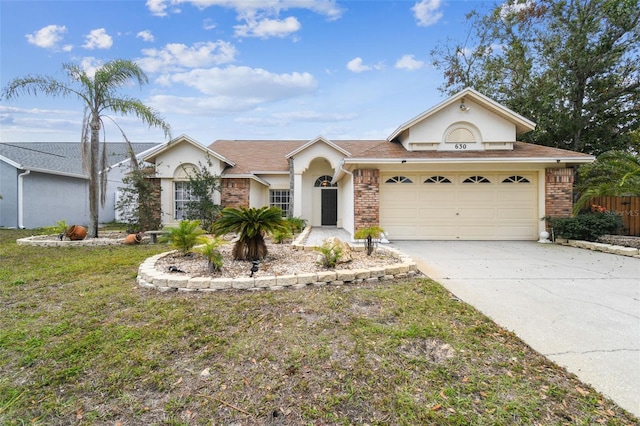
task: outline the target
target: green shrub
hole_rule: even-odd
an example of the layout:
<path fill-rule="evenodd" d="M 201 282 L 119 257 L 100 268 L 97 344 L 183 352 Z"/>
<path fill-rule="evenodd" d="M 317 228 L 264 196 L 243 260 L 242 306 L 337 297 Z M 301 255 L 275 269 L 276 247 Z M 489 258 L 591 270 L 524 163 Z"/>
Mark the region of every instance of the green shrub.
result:
<path fill-rule="evenodd" d="M 208 271 L 211 273 L 221 270 L 223 265 L 223 257 L 218 248 L 227 242 L 219 237 L 217 237 L 212 239 L 208 239 L 204 245 L 197 250 L 208 259 Z"/>
<path fill-rule="evenodd" d="M 180 222 L 178 227 L 165 228 L 168 232 L 168 239 L 172 247 L 173 247 L 179 250 L 185 255 L 197 244 L 205 242 L 205 240 L 203 236 L 204 232 L 200 227 L 200 221 L 194 220 L 192 221 L 184 220 Z"/>
<path fill-rule="evenodd" d="M 216 235 L 220 235 L 233 232 L 238 234 L 238 239 L 232 250 L 232 257 L 236 260 L 259 260 L 265 258 L 268 252 L 266 244 L 264 240 L 264 235 L 287 231 L 289 229 L 285 221 L 282 217 L 283 212 L 279 207 L 265 207 L 258 208 L 249 208 L 243 207 L 223 209 L 220 216 L 213 224 L 212 229 Z"/>
<path fill-rule="evenodd" d="M 622 219 L 619 215 L 609 212 L 592 212 L 578 215 L 574 217 L 564 218 L 549 218 L 549 223 L 556 237 L 577 240 L 596 241 L 602 235 L 615 233 L 623 227 L 623 223 Z"/>
<path fill-rule="evenodd" d="M 336 244 L 332 244 L 328 242 L 324 242 L 321 246 L 314 247 L 314 250 L 318 252 L 322 255 L 320 262 L 324 267 L 329 268 L 334 268 L 342 255 L 342 248 Z"/>
<path fill-rule="evenodd" d="M 306 226 L 306 220 L 298 217 L 287 217 L 285 220 L 290 228 L 292 233 L 295 234 L 302 232 Z"/>
<path fill-rule="evenodd" d="M 292 232 L 288 230 L 284 231 L 273 231 L 272 236 L 274 243 L 278 244 L 282 244 L 283 243 L 287 240 L 292 238 L 293 236 Z"/>

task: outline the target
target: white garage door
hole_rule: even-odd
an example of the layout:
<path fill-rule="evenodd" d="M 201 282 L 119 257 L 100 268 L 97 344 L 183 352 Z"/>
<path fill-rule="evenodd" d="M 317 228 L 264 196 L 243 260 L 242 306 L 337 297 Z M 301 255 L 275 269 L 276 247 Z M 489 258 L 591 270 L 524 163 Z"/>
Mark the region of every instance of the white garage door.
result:
<path fill-rule="evenodd" d="M 387 233 L 390 239 L 484 240 L 528 240 L 537 239 L 539 219 L 538 214 L 537 180 L 535 174 L 511 173 L 443 173 L 440 172 L 426 175 L 410 174 L 402 175 L 396 174 L 382 175 L 380 186 L 380 225 Z"/>

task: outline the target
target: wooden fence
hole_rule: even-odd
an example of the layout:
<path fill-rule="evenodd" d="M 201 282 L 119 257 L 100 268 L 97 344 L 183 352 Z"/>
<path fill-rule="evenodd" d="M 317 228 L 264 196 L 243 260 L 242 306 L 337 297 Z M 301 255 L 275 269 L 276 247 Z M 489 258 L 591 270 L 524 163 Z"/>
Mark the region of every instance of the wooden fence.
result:
<path fill-rule="evenodd" d="M 640 196 L 627 197 L 621 196 L 623 197 L 596 197 L 592 198 L 588 205 L 599 205 L 605 207 L 609 211 L 621 215 L 624 223 L 624 228 L 621 233 L 622 235 L 640 236 Z"/>

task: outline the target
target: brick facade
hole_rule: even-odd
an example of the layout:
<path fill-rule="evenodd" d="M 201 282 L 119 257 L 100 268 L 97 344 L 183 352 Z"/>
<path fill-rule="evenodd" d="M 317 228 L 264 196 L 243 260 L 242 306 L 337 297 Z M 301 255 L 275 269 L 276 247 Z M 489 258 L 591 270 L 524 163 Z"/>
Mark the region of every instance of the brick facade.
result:
<path fill-rule="evenodd" d="M 223 178 L 221 181 L 221 203 L 222 207 L 249 207 L 250 189 L 250 178 Z"/>
<path fill-rule="evenodd" d="M 379 190 L 380 186 L 379 179 L 379 170 L 375 169 L 358 169 L 353 171 L 354 191 L 354 199 L 355 231 L 366 227 L 379 226 Z"/>
<path fill-rule="evenodd" d="M 546 216 L 555 217 L 568 217 L 572 215 L 573 201 L 574 168 L 551 168 L 545 170 L 545 208 Z"/>

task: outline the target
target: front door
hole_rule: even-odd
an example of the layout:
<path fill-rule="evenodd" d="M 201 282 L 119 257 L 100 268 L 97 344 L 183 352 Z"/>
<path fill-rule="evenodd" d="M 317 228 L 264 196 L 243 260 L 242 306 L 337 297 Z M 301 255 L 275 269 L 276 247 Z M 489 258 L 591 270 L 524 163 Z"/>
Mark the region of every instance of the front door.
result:
<path fill-rule="evenodd" d="M 321 226 L 337 226 L 337 189 L 327 189 L 321 189 Z"/>

